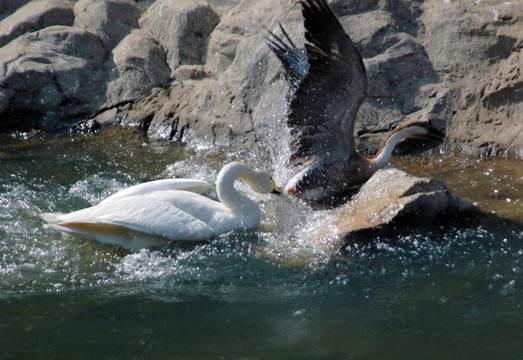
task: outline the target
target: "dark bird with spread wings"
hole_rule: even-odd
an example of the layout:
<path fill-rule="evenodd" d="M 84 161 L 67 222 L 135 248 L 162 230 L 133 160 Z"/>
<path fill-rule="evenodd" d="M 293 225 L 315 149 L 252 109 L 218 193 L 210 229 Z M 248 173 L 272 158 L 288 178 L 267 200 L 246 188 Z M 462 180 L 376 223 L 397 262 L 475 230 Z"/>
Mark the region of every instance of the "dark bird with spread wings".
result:
<path fill-rule="evenodd" d="M 302 6 L 306 39 L 305 50 L 297 49 L 281 25 L 279 26 L 290 45 L 272 32 L 268 44 L 270 48 L 282 62 L 291 86 L 297 86 L 290 104 L 290 112 L 287 119 L 293 137 L 290 164 L 298 167 L 298 171 L 288 182 L 284 189 L 287 194 L 293 195 L 313 205 L 336 205 L 355 188 L 362 185 L 379 169 L 386 165 L 396 144 L 401 140 L 408 137 L 417 137 L 421 138 L 438 137 L 442 134 L 432 127 L 430 121 L 424 120 L 409 121 L 399 125 L 387 136 L 377 153 L 371 158 L 362 157 L 355 149 L 354 136 L 354 125 L 359 108 L 367 96 L 367 77 L 364 63 L 359 53 L 337 18 L 325 0 L 304 0 L 299 2 Z"/>

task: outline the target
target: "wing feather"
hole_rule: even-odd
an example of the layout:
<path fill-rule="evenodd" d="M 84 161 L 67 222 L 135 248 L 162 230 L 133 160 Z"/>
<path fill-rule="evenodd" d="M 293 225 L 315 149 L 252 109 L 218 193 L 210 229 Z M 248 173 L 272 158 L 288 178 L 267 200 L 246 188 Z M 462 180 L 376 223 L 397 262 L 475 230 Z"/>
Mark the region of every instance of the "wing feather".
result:
<path fill-rule="evenodd" d="M 300 84 L 290 105 L 291 109 L 287 121 L 295 138 L 291 163 L 298 163 L 315 158 L 329 158 L 333 161 L 348 158 L 355 153 L 353 136 L 354 124 L 359 107 L 367 95 L 367 79 L 362 58 L 333 12 L 324 0 L 301 0 L 305 28 L 306 50 L 310 67 L 307 74 Z"/>

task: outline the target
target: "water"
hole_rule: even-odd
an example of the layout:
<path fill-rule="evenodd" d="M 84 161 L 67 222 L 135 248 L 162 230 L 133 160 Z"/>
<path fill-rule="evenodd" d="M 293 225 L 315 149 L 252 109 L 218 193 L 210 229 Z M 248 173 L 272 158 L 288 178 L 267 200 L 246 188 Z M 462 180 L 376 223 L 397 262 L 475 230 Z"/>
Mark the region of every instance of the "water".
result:
<path fill-rule="evenodd" d="M 206 242 L 184 245 L 170 244 L 161 249 L 150 249 L 135 253 L 46 230 L 37 214 L 42 211 L 70 211 L 94 204 L 106 196 L 126 186 L 153 179 L 172 176 L 198 177 L 212 182 L 222 164 L 234 159 L 270 168 L 272 155 L 259 148 L 232 153 L 226 145 L 192 141 L 191 146 L 177 147 L 167 142 L 154 142 L 133 131 L 113 131 L 94 136 L 49 141 L 0 139 L 0 359 L 217 359 L 523 359 L 522 261 L 523 257 L 523 231 L 499 228 L 446 229 L 439 232 L 373 240 L 371 245 L 355 247 L 347 254 L 332 258 L 301 237 L 322 213 L 313 213 L 295 203 L 268 195 L 255 195 L 265 213 L 259 230 L 236 231 Z M 438 175 L 457 193 L 486 210 L 522 221 L 520 162 L 503 159 L 488 160 L 444 155 L 433 155 L 421 158 L 400 158 L 393 161 L 418 175 Z M 285 171 L 276 166 L 276 179 L 282 180 Z"/>

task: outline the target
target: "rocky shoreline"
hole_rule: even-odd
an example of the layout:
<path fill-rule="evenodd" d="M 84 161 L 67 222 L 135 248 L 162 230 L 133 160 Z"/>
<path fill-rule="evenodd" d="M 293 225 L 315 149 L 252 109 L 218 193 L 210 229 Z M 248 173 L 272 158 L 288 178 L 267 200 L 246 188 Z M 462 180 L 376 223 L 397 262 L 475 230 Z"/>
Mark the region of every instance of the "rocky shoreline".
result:
<path fill-rule="evenodd" d="M 0 133 L 31 131 L 46 133 L 71 130 L 88 131 L 116 124 L 141 128 L 151 136 L 177 140 L 185 128 L 191 128 L 197 136 L 225 137 L 238 144 L 260 140 L 268 136 L 270 125 L 281 120 L 285 113 L 285 99 L 289 94 L 278 62 L 265 45 L 266 29 L 276 30 L 281 22 L 298 45 L 303 43 L 303 26 L 299 7 L 292 0 L 208 0 L 189 0 L 136 2 L 132 0 L 16 0 L 0 5 Z M 351 1 L 333 0 L 331 4 L 364 58 L 369 77 L 369 95 L 360 112 L 356 127 L 361 149 L 372 151 L 381 135 L 402 119 L 426 117 L 446 122 L 447 131 L 446 147 L 451 150 L 493 155 L 523 156 L 523 7 L 516 2 L 494 1 L 411 1 L 383 0 Z"/>

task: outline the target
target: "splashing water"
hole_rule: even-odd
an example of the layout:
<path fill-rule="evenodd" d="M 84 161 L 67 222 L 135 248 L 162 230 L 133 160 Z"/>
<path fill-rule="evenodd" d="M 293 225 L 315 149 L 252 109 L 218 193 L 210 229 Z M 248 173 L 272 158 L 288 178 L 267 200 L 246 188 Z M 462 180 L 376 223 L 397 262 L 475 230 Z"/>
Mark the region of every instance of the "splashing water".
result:
<path fill-rule="evenodd" d="M 284 165 L 288 149 L 276 146 L 283 131 L 275 126 L 271 145 L 234 152 L 227 146 L 193 139 L 183 149 L 166 142 L 156 142 L 130 131 L 105 132 L 93 137 L 39 141 L 7 140 L 0 147 L 0 357 L 69 358 L 88 353 L 93 357 L 200 358 L 346 358 L 423 358 L 428 350 L 436 358 L 510 359 L 520 356 L 522 314 L 520 305 L 523 250 L 523 232 L 511 229 L 443 229 L 439 232 L 375 239 L 367 245 L 352 245 L 348 251 L 333 258 L 329 238 L 318 241 L 314 234 L 328 222 L 329 211 L 313 211 L 296 200 L 256 194 L 240 182 L 237 186 L 259 202 L 264 216 L 258 230 L 232 232 L 204 242 L 183 245 L 171 243 L 162 248 L 130 253 L 122 249 L 56 233 L 45 228 L 38 214 L 43 211 L 73 211 L 96 203 L 109 194 L 139 182 L 174 176 L 200 178 L 213 183 L 222 164 L 234 159 L 273 170 L 280 185 L 290 176 Z M 442 156 L 394 159 L 395 163 L 417 175 L 438 176 L 462 196 L 486 210 L 521 220 L 521 171 L 508 159 L 485 160 Z"/>

